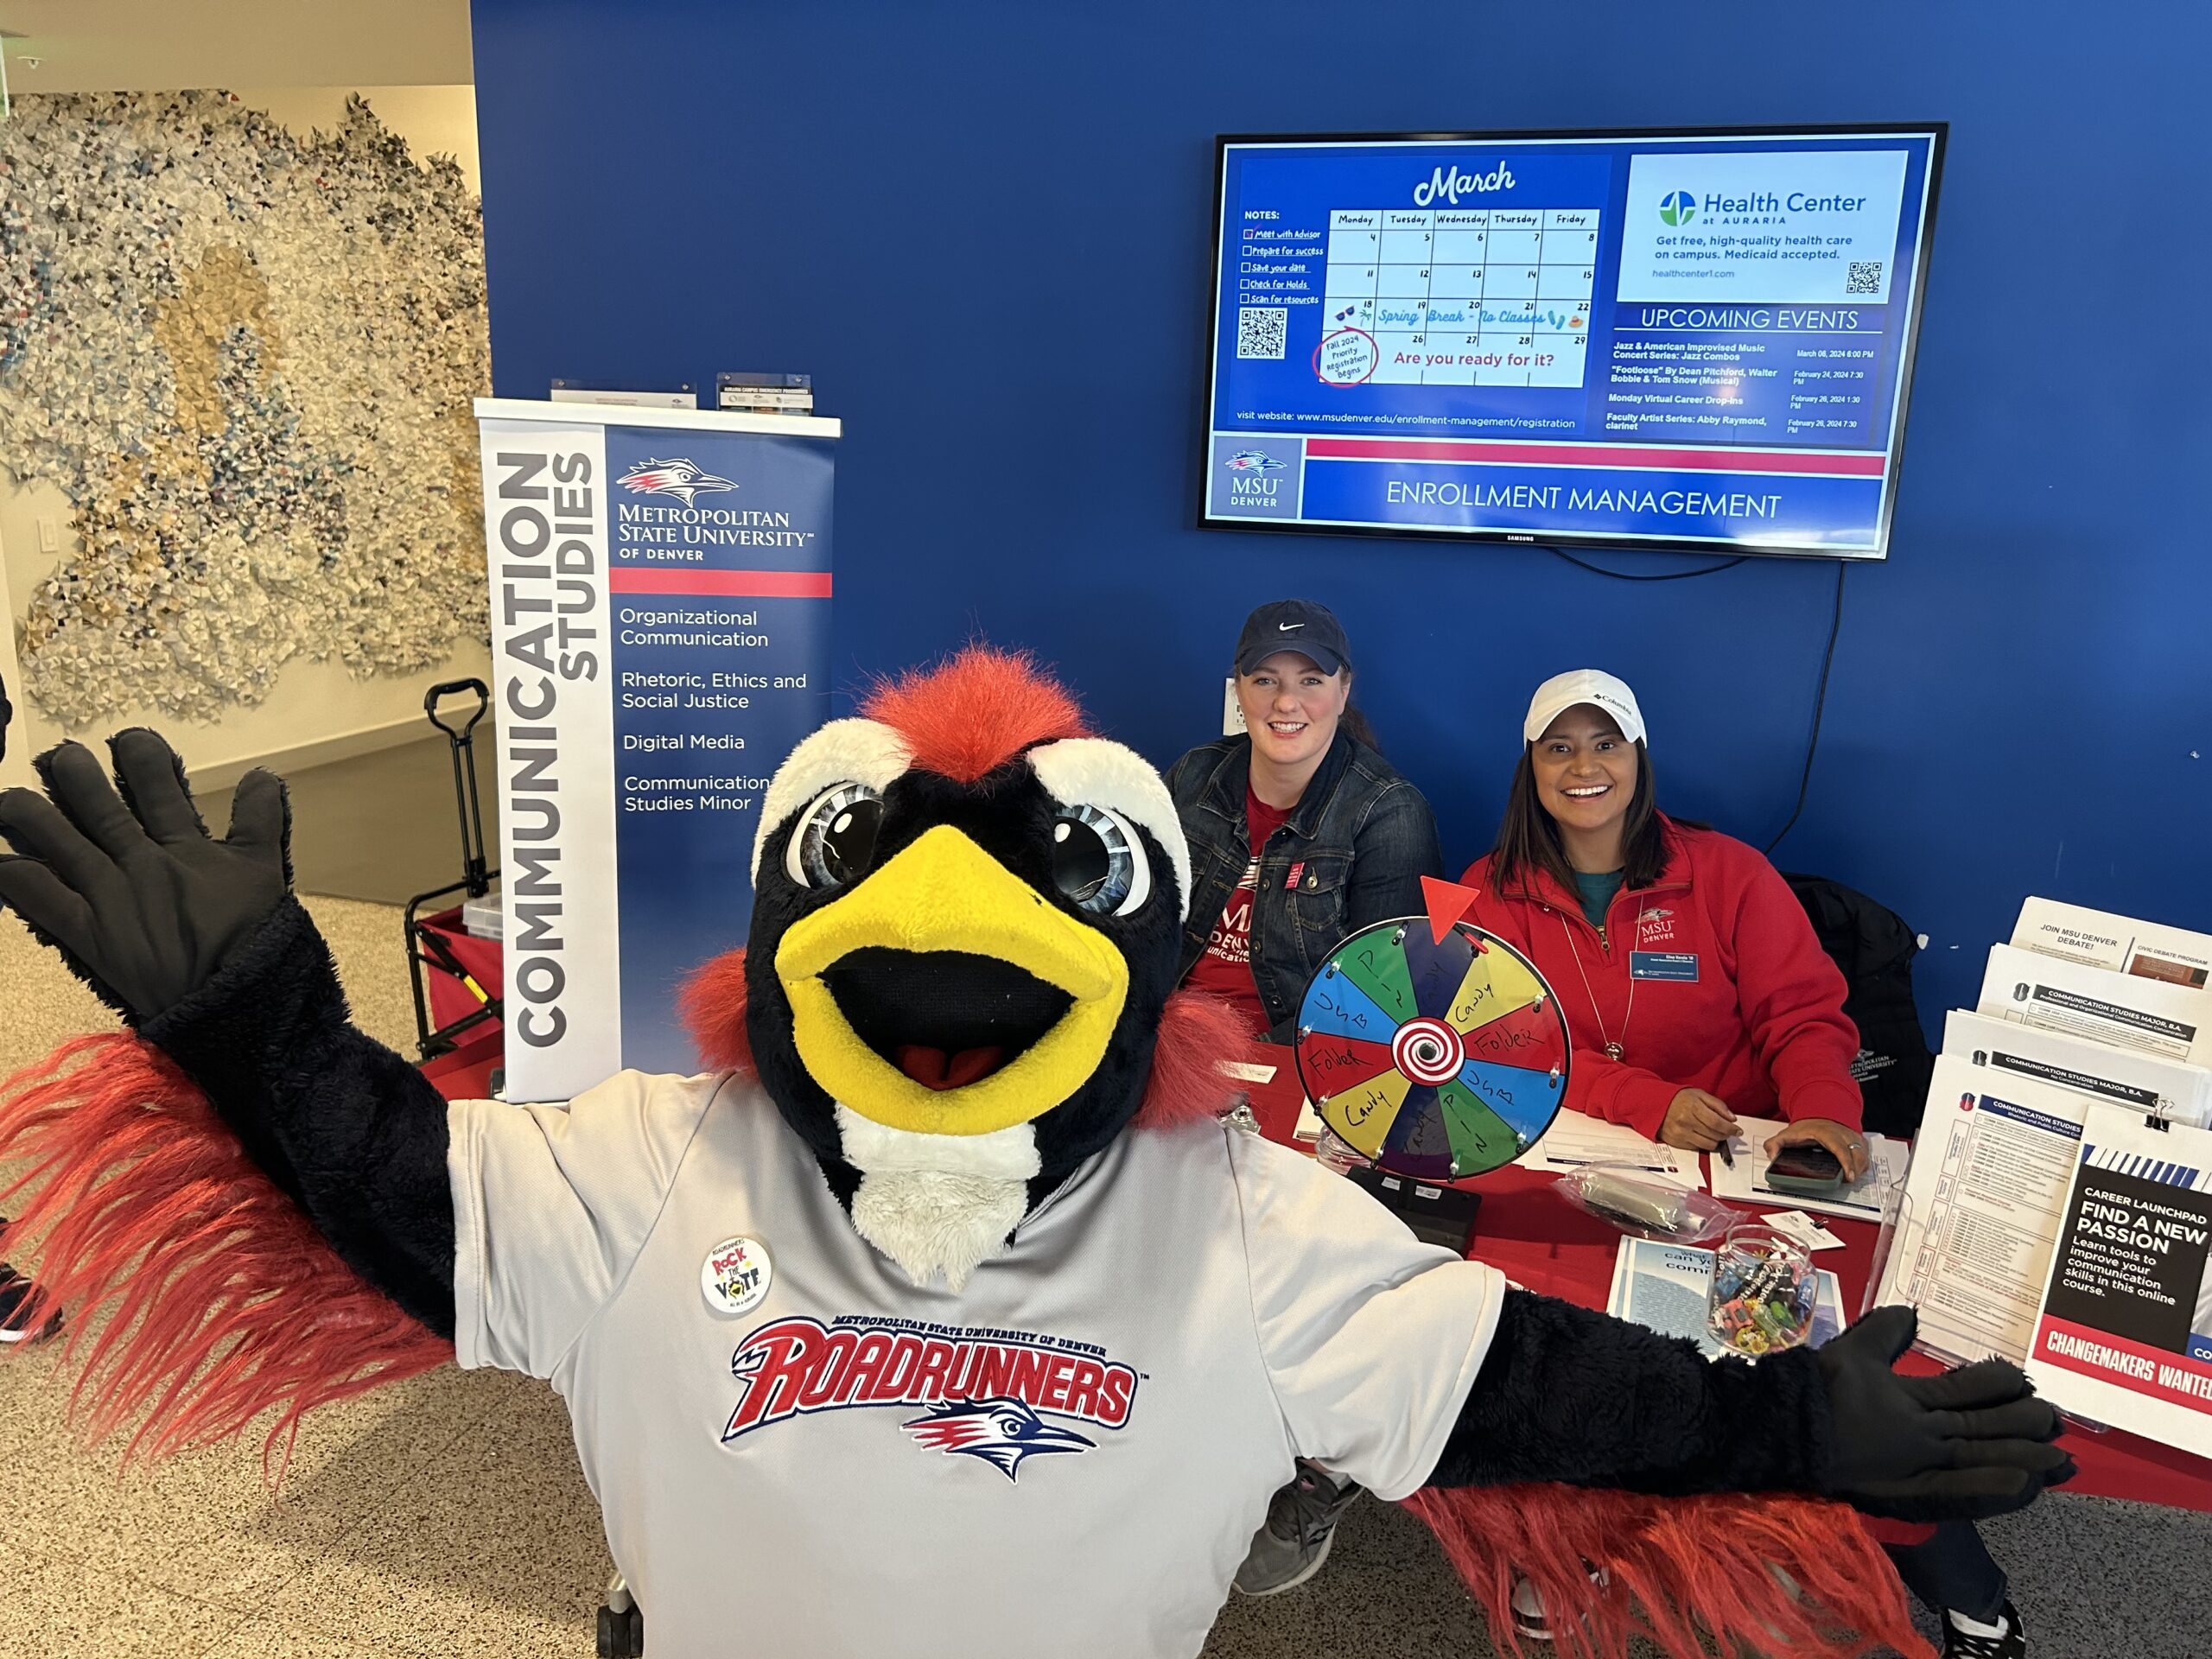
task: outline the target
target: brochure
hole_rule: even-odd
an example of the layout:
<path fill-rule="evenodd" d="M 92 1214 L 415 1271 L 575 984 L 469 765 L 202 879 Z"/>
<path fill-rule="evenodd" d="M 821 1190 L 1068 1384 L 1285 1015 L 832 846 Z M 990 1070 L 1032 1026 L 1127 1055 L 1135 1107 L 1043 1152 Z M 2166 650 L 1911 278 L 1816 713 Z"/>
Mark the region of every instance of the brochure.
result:
<path fill-rule="evenodd" d="M 2117 1047 L 2086 1038 L 1961 1010 L 1947 1014 L 1942 1052 L 1993 1070 L 2018 1074 L 2090 1097 L 2203 1128 L 2212 1117 L 2212 1071 L 2136 1049 Z"/>
<path fill-rule="evenodd" d="M 1978 1013 L 2199 1065 L 2212 1065 L 2212 989 L 2198 989 L 2000 944 L 1992 947 L 1977 1006 Z"/>
<path fill-rule="evenodd" d="M 1937 1056 L 1921 1133 L 1915 1145 L 1900 1215 L 1875 1300 L 1910 1305 L 1920 1310 L 1919 1346 L 1962 1363 L 1995 1355 L 2020 1363 L 2026 1355 L 2087 1112 L 2096 1109 L 2083 1096 L 2021 1076 L 1977 1067 L 1955 1055 Z"/>
<path fill-rule="evenodd" d="M 2199 990 L 2212 983 L 2212 936 L 2032 896 L 2024 901 L 2011 939 L 2012 945 L 2046 955 Z"/>
<path fill-rule="evenodd" d="M 2212 1133 L 2185 1127 L 2156 1127 L 2129 1109 L 2092 1104 L 2088 1116 L 2026 1369 L 2043 1395 L 2062 1408 L 2203 1456 L 2212 1456 L 2212 1274 L 2206 1269 L 2212 1241 Z"/>

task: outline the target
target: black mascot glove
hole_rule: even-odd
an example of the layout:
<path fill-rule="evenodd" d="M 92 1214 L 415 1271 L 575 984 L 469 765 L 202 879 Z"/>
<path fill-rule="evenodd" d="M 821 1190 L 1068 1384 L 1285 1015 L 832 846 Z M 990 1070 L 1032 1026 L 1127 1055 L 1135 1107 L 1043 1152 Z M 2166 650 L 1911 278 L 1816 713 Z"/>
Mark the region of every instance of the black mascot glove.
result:
<path fill-rule="evenodd" d="M 211 979 L 238 945 L 273 912 L 289 890 L 289 806 L 283 782 L 264 770 L 250 772 L 235 790 L 230 835 L 214 841 L 193 804 L 180 759 L 157 733 L 134 728 L 110 740 L 120 797 L 91 751 L 67 741 L 35 761 L 51 801 L 23 787 L 0 793 L 0 836 L 22 856 L 0 856 L 0 902 L 18 910 L 36 936 L 62 953 L 74 971 L 134 1027 L 163 1013 Z"/>
<path fill-rule="evenodd" d="M 2069 1456 L 2054 1444 L 2061 1427 L 2056 1408 L 2034 1396 L 2025 1375 L 2005 1361 L 1988 1360 L 1930 1377 L 1900 1376 L 1891 1367 L 1914 1340 L 1917 1318 L 1910 1307 L 1881 1307 L 1815 1351 L 1834 1414 L 1824 1487 L 1865 1512 L 1905 1521 L 1986 1518 L 2021 1508 L 2045 1486 L 2062 1484 L 2076 1471 Z"/>

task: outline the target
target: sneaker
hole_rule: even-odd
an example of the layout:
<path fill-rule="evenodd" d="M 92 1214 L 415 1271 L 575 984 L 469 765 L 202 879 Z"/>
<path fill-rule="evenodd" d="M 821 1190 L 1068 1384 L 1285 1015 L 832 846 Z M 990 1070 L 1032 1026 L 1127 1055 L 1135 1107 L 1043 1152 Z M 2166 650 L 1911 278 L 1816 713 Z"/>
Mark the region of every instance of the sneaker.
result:
<path fill-rule="evenodd" d="M 25 1330 L 22 1322 L 22 1312 L 34 1292 L 33 1283 L 4 1264 L 0 1264 L 0 1344 L 40 1341 L 56 1334 L 61 1325 L 60 1311 L 54 1310 L 37 1330 Z"/>
<path fill-rule="evenodd" d="M 2027 1647 L 2023 1623 L 2017 1608 L 2007 1599 L 1993 1624 L 1969 1619 L 1955 1611 L 1947 1611 L 1944 1616 L 1944 1659 L 2025 1659 Z"/>
<path fill-rule="evenodd" d="M 1541 1597 L 1529 1580 L 1516 1574 L 1510 1600 L 1513 1624 L 1516 1636 L 1524 1642 L 1551 1642 L 1551 1630 Z"/>
<path fill-rule="evenodd" d="M 1294 1480 L 1277 1491 L 1270 1502 L 1267 1521 L 1255 1535 L 1247 1558 L 1235 1576 L 1234 1588 L 1248 1595 L 1264 1596 L 1288 1590 L 1310 1580 L 1325 1561 L 1339 1514 L 1363 1489 L 1354 1481 L 1336 1482 L 1324 1470 L 1300 1460 Z"/>
<path fill-rule="evenodd" d="M 1529 1580 L 1516 1573 L 1510 1601 L 1516 1635 L 1523 1642 L 1551 1643 L 1553 1633 L 1541 1595 Z M 1590 1567 L 1586 1560 L 1586 1569 L 1593 1586 L 1602 1591 L 1610 1582 L 1609 1574 L 1602 1568 Z"/>

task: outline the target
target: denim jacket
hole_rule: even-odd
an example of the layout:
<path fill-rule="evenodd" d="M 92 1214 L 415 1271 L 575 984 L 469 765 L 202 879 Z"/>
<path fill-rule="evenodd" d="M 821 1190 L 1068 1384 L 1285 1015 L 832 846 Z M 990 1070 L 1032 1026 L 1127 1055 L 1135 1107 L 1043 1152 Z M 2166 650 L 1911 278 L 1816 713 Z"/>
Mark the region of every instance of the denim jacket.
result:
<path fill-rule="evenodd" d="M 1250 933 L 1250 967 L 1275 1040 L 1288 1040 L 1307 980 L 1344 937 L 1379 919 L 1425 913 L 1418 877 L 1443 874 L 1433 813 L 1421 793 L 1374 751 L 1340 730 L 1295 807 L 1262 850 Z M 1195 748 L 1182 757 L 1166 776 L 1191 851 L 1192 893 L 1178 978 L 1185 977 L 1206 949 L 1211 934 L 1251 859 L 1247 817 L 1249 738 L 1237 734 Z"/>

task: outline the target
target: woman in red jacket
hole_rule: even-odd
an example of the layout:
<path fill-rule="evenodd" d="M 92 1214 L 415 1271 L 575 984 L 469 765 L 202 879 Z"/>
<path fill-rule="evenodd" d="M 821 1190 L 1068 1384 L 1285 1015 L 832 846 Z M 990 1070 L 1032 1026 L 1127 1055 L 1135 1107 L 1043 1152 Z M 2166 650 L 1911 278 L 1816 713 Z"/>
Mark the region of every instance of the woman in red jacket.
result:
<path fill-rule="evenodd" d="M 1789 1120 L 1766 1149 L 1802 1141 L 1827 1146 L 1853 1179 L 1866 1166 L 1859 1090 L 1849 1073 L 1859 1035 L 1841 1010 L 1847 987 L 1787 883 L 1755 849 L 1707 829 L 1674 822 L 1657 810 L 1642 718 L 1630 690 L 1613 676 L 1586 669 L 1556 677 L 1538 689 L 1524 725 L 1525 743 L 1495 849 L 1462 878 L 1482 895 L 1469 917 L 1529 954 L 1558 995 L 1575 1045 L 1567 1105 L 1678 1147 L 1710 1151 L 1729 1138 L 1739 1112 Z"/>
<path fill-rule="evenodd" d="M 1586 669 L 1557 676 L 1537 689 L 1524 723 L 1524 744 L 1495 849 L 1461 878 L 1480 895 L 1467 917 L 1529 955 L 1558 995 L 1574 1049 L 1566 1104 L 1676 1146 L 1709 1151 L 1733 1133 L 1738 1112 L 1788 1121 L 1764 1148 L 1810 1141 L 1828 1147 L 1854 1179 L 1867 1166 L 1859 1089 L 1850 1074 L 1859 1034 L 1841 1010 L 1847 987 L 1787 883 L 1759 852 L 1741 842 L 1658 812 L 1643 718 L 1630 688 L 1612 675 Z M 1969 1522 L 1927 1527 L 1871 1522 L 1910 1588 L 1943 1614 L 1946 1659 L 2024 1659 L 2025 1636 L 2003 1573 Z M 1541 1634 L 1541 1611 L 1516 1594 L 1525 1635 Z"/>

